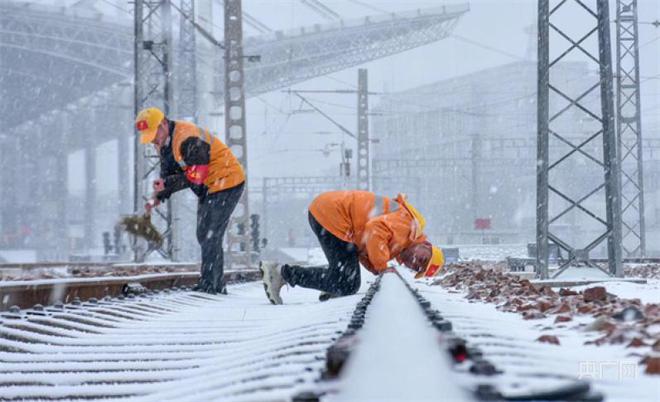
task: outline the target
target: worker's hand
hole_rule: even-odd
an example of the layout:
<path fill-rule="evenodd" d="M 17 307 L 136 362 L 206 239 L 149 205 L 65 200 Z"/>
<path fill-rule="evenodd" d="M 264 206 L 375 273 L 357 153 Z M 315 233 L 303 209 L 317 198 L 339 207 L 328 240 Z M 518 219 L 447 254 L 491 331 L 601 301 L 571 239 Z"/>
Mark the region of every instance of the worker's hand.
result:
<path fill-rule="evenodd" d="M 152 199 L 150 199 L 145 205 L 145 214 L 150 216 L 153 209 L 153 208 L 157 207 L 160 203 L 160 201 L 158 199 L 154 198 Z"/>
<path fill-rule="evenodd" d="M 165 188 L 165 181 L 161 178 L 160 178 L 153 181 L 153 189 L 155 193 L 158 193 L 164 190 Z"/>

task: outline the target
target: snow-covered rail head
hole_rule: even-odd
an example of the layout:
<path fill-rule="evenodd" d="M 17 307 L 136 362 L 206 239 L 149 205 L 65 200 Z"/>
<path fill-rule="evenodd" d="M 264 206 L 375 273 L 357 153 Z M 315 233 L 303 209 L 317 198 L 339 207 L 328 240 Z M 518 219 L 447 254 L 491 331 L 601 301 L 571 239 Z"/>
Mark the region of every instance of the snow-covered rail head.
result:
<path fill-rule="evenodd" d="M 454 382 L 449 353 L 438 344 L 438 331 L 432 325 L 402 278 L 394 270 L 383 274 L 380 284 L 380 290 L 376 292 L 366 314 L 364 324 L 358 335 L 360 341 L 346 363 L 346 367 L 342 369 L 340 391 L 327 399 L 334 402 L 402 400 L 416 401 L 421 400 L 473 401 L 473 397 Z"/>

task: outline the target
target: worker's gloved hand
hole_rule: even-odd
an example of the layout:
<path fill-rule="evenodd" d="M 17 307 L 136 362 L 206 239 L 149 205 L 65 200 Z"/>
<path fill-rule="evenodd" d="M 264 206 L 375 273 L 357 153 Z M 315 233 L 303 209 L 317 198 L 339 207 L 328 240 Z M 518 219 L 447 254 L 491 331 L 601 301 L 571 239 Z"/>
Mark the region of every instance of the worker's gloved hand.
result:
<path fill-rule="evenodd" d="M 145 214 L 147 215 L 151 215 L 152 210 L 160 204 L 160 202 L 158 199 L 154 198 L 150 200 L 145 204 Z"/>
<path fill-rule="evenodd" d="M 164 179 L 160 178 L 153 181 L 153 189 L 155 193 L 157 193 L 164 190 L 165 188 L 165 183 Z"/>

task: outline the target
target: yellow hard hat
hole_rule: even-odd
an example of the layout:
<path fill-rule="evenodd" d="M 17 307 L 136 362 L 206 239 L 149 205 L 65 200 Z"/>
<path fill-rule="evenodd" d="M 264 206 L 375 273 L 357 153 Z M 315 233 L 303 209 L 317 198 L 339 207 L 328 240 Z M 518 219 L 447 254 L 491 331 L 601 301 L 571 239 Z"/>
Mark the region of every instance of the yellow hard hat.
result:
<path fill-rule="evenodd" d="M 399 193 L 396 200 L 403 204 L 404 208 L 412 215 L 414 223 L 411 234 L 413 239 L 417 239 L 421 237 L 425 228 L 426 223 L 425 219 L 421 213 L 407 201 L 407 197 L 405 194 Z"/>
<path fill-rule="evenodd" d="M 433 277 L 437 275 L 441 270 L 443 266 L 445 261 L 444 254 L 440 248 L 433 246 L 432 249 L 432 254 L 430 259 L 425 270 L 419 272 L 415 275 L 415 279 L 419 279 L 423 277 Z"/>
<path fill-rule="evenodd" d="M 151 143 L 156 136 L 158 127 L 165 116 L 163 112 L 160 109 L 153 107 L 141 110 L 136 118 L 136 128 L 140 134 L 140 142 L 143 144 Z"/>

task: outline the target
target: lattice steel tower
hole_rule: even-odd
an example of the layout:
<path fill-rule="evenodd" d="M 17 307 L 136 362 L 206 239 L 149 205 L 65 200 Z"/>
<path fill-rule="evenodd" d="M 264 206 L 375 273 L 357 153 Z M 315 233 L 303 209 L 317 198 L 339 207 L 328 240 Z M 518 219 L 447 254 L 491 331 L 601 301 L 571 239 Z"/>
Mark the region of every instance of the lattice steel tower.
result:
<path fill-rule="evenodd" d="M 614 121 L 613 89 L 608 0 L 538 1 L 539 45 L 538 50 L 537 235 L 537 268 L 542 278 L 548 278 L 548 242 L 553 242 L 568 253 L 568 259 L 561 264 L 555 277 L 572 265 L 585 265 L 605 270 L 594 263 L 591 254 L 607 241 L 608 266 L 607 273 L 622 277 L 621 250 L 621 224 L 620 173 L 617 154 Z M 579 90 L 570 91 L 558 67 L 559 62 L 567 62 L 568 57 L 578 57 L 598 70 L 598 74 L 585 76 Z M 575 30 L 564 29 L 561 24 L 582 14 L 594 22 L 584 34 L 575 35 Z M 576 227 L 569 222 L 577 216 L 583 220 L 580 226 L 591 229 L 577 240 Z M 587 182 L 587 177 L 604 177 L 600 182 Z M 586 193 L 581 189 L 588 186 Z"/>
<path fill-rule="evenodd" d="M 194 0 L 180 0 L 180 22 L 178 52 L 177 74 L 176 113 L 178 117 L 197 123 L 198 118 L 197 95 L 197 60 L 195 27 L 192 22 L 195 21 L 195 11 Z"/>
<path fill-rule="evenodd" d="M 224 0 L 224 98 L 226 143 L 243 167 L 247 175 L 248 167 L 246 131 L 245 104 L 243 44 L 241 0 Z M 228 235 L 228 268 L 235 268 L 239 267 L 248 268 L 250 264 L 251 245 L 248 231 L 249 227 L 249 213 L 248 190 L 246 186 L 232 217 Z"/>
<path fill-rule="evenodd" d="M 617 35 L 617 126 L 619 153 L 619 159 L 621 167 L 622 225 L 622 243 L 623 251 L 626 257 L 644 257 L 646 252 L 645 235 L 643 167 L 639 65 L 637 0 L 617 0 L 617 15 L 616 19 Z"/>
<path fill-rule="evenodd" d="M 172 27 L 170 0 L 151 1 L 147 0 L 135 0 L 134 15 L 134 32 L 135 36 L 134 63 L 135 82 L 134 91 L 134 116 L 144 107 L 159 107 L 168 117 L 172 111 L 173 102 L 171 77 L 172 67 Z M 134 154 L 135 161 L 134 198 L 134 211 L 140 211 L 152 192 L 151 181 L 158 176 L 159 164 L 159 156 L 152 146 L 139 144 L 139 136 L 135 136 Z M 152 220 L 162 230 L 165 240 L 162 246 L 156 250 L 164 257 L 170 259 L 175 259 L 173 220 L 172 218 L 173 206 L 170 199 L 163 208 L 154 209 Z M 135 241 L 134 258 L 140 262 L 153 250 L 149 247 L 143 248 Z"/>

